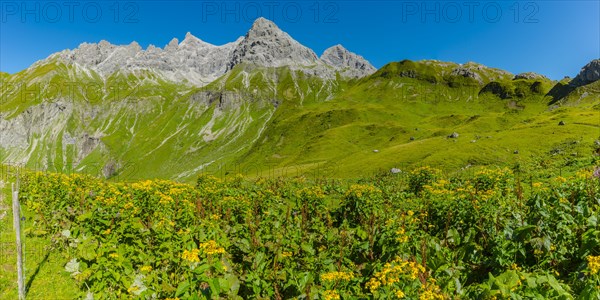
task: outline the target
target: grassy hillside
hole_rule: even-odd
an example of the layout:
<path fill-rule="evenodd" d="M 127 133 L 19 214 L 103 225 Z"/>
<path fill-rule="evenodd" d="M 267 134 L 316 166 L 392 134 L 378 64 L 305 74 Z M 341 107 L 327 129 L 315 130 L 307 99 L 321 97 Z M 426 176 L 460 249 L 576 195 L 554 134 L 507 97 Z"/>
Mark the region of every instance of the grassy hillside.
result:
<path fill-rule="evenodd" d="M 597 83 L 573 89 L 565 82 L 554 82 L 540 76 L 517 79 L 507 72 L 472 63 L 462 65 L 433 61 L 403 61 L 386 65 L 373 75 L 359 80 L 336 78 L 322 79 L 288 67 L 266 68 L 242 64 L 206 87 L 196 88 L 173 83 L 151 72 L 145 71 L 129 74 L 116 73 L 104 80 L 92 71 L 58 62 L 41 65 L 7 77 L 2 88 L 3 103 L 0 112 L 10 131 L 21 134 L 20 145 L 0 151 L 4 162 L 27 161 L 30 168 L 67 172 L 75 171 L 120 179 L 165 178 L 189 181 L 198 173 L 241 173 L 251 176 L 318 174 L 342 178 L 353 177 L 393 168 L 408 168 L 425 164 L 452 170 L 478 165 L 502 165 L 511 167 L 542 168 L 555 172 L 585 164 L 586 156 L 596 151 L 595 140 L 600 139 L 599 116 L 600 95 Z M 458 133 L 458 138 L 447 138 L 454 132 Z"/>
<path fill-rule="evenodd" d="M 430 65 L 402 62 L 386 66 L 372 76 L 353 85 L 330 101 L 308 105 L 297 111 L 288 108 L 280 110 L 259 142 L 239 163 L 250 162 L 269 166 L 285 174 L 285 169 L 318 171 L 314 168 L 322 168 L 339 176 L 358 176 L 378 170 L 388 170 L 393 167 L 408 167 L 426 164 L 454 170 L 473 165 L 528 165 L 533 168 L 551 165 L 557 169 L 575 165 L 596 150 L 594 141 L 600 138 L 599 115 L 600 94 L 580 91 L 589 87 L 578 88 L 571 97 L 585 92 L 587 99 L 574 104 L 566 98 L 569 104 L 549 106 L 551 98 L 546 96 L 552 83 L 548 80 L 513 80 L 506 77 L 499 83 L 509 92 L 502 97 L 485 89 L 490 83 L 458 85 L 445 81 L 435 74 L 443 74 Z M 459 133 L 459 138 L 447 138 L 454 132 Z"/>

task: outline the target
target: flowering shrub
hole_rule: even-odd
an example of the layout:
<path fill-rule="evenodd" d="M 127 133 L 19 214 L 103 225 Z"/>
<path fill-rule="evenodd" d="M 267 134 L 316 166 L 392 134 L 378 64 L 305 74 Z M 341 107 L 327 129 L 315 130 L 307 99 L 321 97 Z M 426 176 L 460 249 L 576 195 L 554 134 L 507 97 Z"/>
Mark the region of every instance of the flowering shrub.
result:
<path fill-rule="evenodd" d="M 301 298 L 341 299 L 372 298 L 380 299 L 523 298 L 598 298 L 600 282 L 600 225 L 599 180 L 590 168 L 572 176 L 558 177 L 524 185 L 508 169 L 481 169 L 468 178 L 444 178 L 437 169 L 423 167 L 410 172 L 406 182 L 369 180 L 349 184 L 315 183 L 303 178 L 250 181 L 239 176 L 224 179 L 203 175 L 192 185 L 163 180 L 147 180 L 134 183 L 113 183 L 81 175 L 27 173 L 23 179 L 21 195 L 26 209 L 34 215 L 35 229 L 27 233 L 49 237 L 65 257 L 65 270 L 81 288 L 81 298 L 108 299 L 138 298 L 143 299 L 278 299 Z"/>

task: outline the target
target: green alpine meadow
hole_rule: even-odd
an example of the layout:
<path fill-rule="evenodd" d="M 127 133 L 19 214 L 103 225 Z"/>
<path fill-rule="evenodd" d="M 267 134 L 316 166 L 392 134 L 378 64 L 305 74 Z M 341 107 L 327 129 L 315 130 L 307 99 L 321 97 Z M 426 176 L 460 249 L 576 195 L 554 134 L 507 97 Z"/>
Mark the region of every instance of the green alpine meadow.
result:
<path fill-rule="evenodd" d="M 16 73 L 0 73 L 0 299 L 19 299 L 12 188 L 19 193 L 26 299 L 420 299 L 600 299 L 600 58 L 586 63 L 575 77 L 556 80 L 531 72 L 516 74 L 474 62 L 458 63 L 435 60 L 398 60 L 376 68 L 366 59 L 337 44 L 319 56 L 265 18 L 258 18 L 242 38 L 217 47 L 188 33 L 182 41 L 174 39 L 166 46 L 114 45 L 109 42 L 85 43 L 53 54 Z"/>

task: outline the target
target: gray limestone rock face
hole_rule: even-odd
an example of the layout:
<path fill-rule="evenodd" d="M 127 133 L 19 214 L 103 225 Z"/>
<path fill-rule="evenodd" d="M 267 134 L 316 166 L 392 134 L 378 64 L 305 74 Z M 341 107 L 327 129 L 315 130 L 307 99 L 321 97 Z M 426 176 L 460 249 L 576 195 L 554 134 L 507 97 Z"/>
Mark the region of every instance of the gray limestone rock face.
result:
<path fill-rule="evenodd" d="M 342 72 L 342 76 L 353 77 L 362 77 L 373 74 L 377 69 L 361 56 L 360 56 L 349 51 L 340 45 L 336 45 L 325 50 L 320 59 L 327 64 Z"/>
<path fill-rule="evenodd" d="M 316 65 L 318 61 L 316 54 L 310 49 L 302 45 L 280 29 L 272 22 L 264 18 L 259 18 L 254 23 L 249 31 L 241 42 L 237 46 L 233 52 L 231 60 L 228 65 L 228 69 L 232 69 L 235 65 L 242 63 L 249 63 L 267 67 L 274 67 L 299 65 L 304 66 Z"/>
<path fill-rule="evenodd" d="M 483 80 L 479 74 L 475 72 L 472 68 L 466 67 L 460 67 L 455 69 L 450 73 L 455 76 L 460 76 L 468 78 L 471 78 L 479 82 L 480 84 L 483 83 Z"/>
<path fill-rule="evenodd" d="M 576 86 L 576 87 L 581 86 L 600 80 L 600 59 L 595 59 L 583 67 L 578 75 L 571 81 L 571 85 Z"/>
<path fill-rule="evenodd" d="M 546 77 L 540 74 L 538 74 L 534 72 L 524 72 L 526 73 L 521 73 L 514 76 L 513 80 L 524 79 L 530 80 L 533 79 L 547 79 Z"/>

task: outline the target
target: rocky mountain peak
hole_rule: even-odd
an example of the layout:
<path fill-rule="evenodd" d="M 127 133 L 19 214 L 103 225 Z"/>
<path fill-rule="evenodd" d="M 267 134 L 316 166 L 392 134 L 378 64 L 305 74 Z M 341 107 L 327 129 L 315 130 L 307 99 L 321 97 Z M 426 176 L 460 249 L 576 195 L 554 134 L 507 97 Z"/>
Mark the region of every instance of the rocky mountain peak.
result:
<path fill-rule="evenodd" d="M 179 44 L 180 47 L 197 48 L 215 47 L 213 45 L 203 41 L 190 33 L 191 32 L 187 32 L 185 37 L 183 41 Z"/>
<path fill-rule="evenodd" d="M 258 32 L 270 29 L 273 29 L 281 31 L 277 25 L 273 22 L 263 17 L 259 17 L 254 21 L 252 26 L 249 32 L 253 32 L 257 31 Z"/>
<path fill-rule="evenodd" d="M 237 46 L 233 52 L 232 58 L 228 66 L 229 70 L 239 63 L 249 63 L 266 67 L 293 66 L 301 65 L 306 66 L 314 65 L 318 63 L 318 59 L 315 53 L 310 49 L 300 44 L 271 21 L 264 18 L 259 18 L 254 23 L 244 38 Z"/>
<path fill-rule="evenodd" d="M 109 42 L 105 40 L 101 40 L 96 46 L 102 49 L 114 48 L 115 46 L 113 45 Z M 84 43 L 81 45 L 88 45 L 88 43 Z M 91 44 L 89 45 L 93 45 L 95 44 Z"/>
<path fill-rule="evenodd" d="M 136 52 L 142 51 L 143 50 L 141 46 L 135 41 L 133 41 L 126 47 L 130 50 Z"/>
<path fill-rule="evenodd" d="M 361 56 L 355 54 L 349 51 L 341 45 L 339 44 L 325 50 L 320 59 L 327 64 L 339 70 L 343 71 L 342 74 L 351 77 L 360 77 L 374 73 L 377 69 Z"/>
<path fill-rule="evenodd" d="M 177 38 L 173 38 L 165 47 L 164 50 L 167 51 L 173 51 L 177 50 L 179 46 L 179 42 Z"/>
<path fill-rule="evenodd" d="M 583 67 L 577 76 L 571 81 L 571 85 L 576 86 L 576 87 L 581 86 L 600 80 L 600 59 L 594 59 Z"/>

